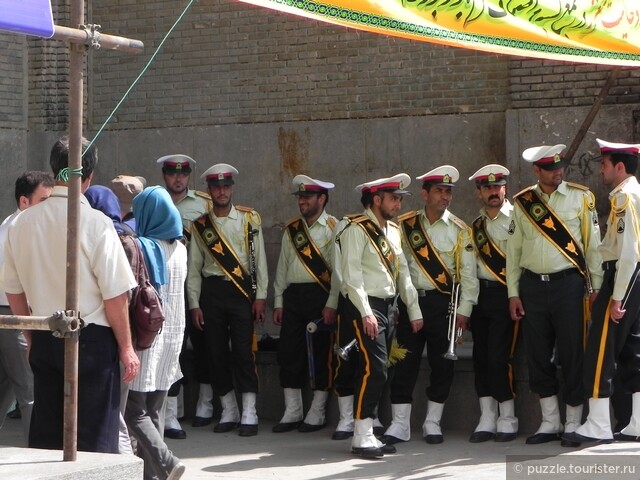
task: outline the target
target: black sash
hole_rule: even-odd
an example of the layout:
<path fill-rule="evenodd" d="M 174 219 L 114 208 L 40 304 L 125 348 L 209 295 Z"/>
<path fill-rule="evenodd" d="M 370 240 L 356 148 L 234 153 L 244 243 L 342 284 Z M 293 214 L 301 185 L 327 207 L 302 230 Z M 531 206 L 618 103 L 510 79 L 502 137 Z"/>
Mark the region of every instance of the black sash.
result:
<path fill-rule="evenodd" d="M 474 242 L 480 259 L 489 272 L 502 284 L 506 286 L 506 256 L 490 238 L 486 231 L 486 221 L 483 216 L 479 216 L 474 222 L 472 226 Z"/>
<path fill-rule="evenodd" d="M 383 231 L 377 226 L 373 220 L 366 215 L 346 216 L 350 223 L 356 223 L 368 236 L 391 277 L 395 286 L 397 272 L 396 263 L 397 259 L 394 251 Z"/>
<path fill-rule="evenodd" d="M 286 227 L 293 245 L 302 264 L 315 281 L 329 294 L 331 285 L 331 268 L 328 266 L 319 250 L 311 238 L 305 221 L 299 217 L 291 222 Z"/>

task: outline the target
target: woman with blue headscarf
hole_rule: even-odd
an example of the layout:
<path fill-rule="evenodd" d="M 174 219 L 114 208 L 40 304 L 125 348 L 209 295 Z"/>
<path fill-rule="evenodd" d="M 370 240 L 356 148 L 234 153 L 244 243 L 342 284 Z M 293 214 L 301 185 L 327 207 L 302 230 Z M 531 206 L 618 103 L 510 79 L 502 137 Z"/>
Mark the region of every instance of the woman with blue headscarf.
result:
<path fill-rule="evenodd" d="M 140 359 L 140 372 L 131 384 L 125 415 L 125 419 L 132 435 L 137 439 L 138 454 L 144 461 L 144 478 L 179 479 L 186 468 L 166 445 L 159 429 L 164 426 L 161 410 L 170 386 L 182 377 L 178 359 L 181 350 L 185 325 L 184 285 L 187 271 L 187 254 L 185 246 L 179 241 L 182 237 L 182 223 L 180 215 L 166 190 L 158 185 L 145 189 L 133 199 L 133 210 L 136 223 L 137 236 L 149 274 L 150 280 L 162 298 L 165 321 L 162 329 L 151 348 L 137 352 Z"/>
<path fill-rule="evenodd" d="M 121 212 L 118 198 L 112 190 L 102 185 L 91 185 L 84 193 L 84 194 L 92 208 L 100 211 L 111 219 L 118 234 L 124 234 L 126 230 L 122 225 L 120 216 Z"/>

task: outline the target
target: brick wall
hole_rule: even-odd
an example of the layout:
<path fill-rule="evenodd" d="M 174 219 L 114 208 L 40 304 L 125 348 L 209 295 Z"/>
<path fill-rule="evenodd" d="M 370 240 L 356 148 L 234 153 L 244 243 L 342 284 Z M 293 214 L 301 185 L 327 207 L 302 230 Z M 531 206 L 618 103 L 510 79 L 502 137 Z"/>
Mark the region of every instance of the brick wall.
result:
<path fill-rule="evenodd" d="M 24 70 L 25 42 L 24 37 L 8 34 L 0 33 L 0 103 L 1 107 L 0 114 L 0 129 L 8 129 L 23 128 L 25 124 L 25 111 L 24 107 L 25 95 L 24 82 L 25 74 Z"/>

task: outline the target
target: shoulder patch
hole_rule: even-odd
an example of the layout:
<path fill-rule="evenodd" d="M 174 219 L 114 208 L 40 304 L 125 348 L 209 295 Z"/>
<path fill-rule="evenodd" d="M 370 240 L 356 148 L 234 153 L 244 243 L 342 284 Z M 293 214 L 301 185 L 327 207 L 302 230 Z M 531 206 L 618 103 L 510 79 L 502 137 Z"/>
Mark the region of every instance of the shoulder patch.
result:
<path fill-rule="evenodd" d="M 398 221 L 398 222 L 402 222 L 418 215 L 421 212 L 418 210 L 413 210 L 400 215 L 397 217 Z"/>
<path fill-rule="evenodd" d="M 532 185 L 525 188 L 513 196 L 513 198 L 515 198 L 535 188 L 535 185 Z"/>
<path fill-rule="evenodd" d="M 569 186 L 574 188 L 579 189 L 583 191 L 589 191 L 589 187 L 579 184 L 571 182 L 566 182 Z"/>
<path fill-rule="evenodd" d="M 462 220 L 450 212 L 449 211 L 451 221 L 463 230 L 469 229 L 466 223 Z"/>

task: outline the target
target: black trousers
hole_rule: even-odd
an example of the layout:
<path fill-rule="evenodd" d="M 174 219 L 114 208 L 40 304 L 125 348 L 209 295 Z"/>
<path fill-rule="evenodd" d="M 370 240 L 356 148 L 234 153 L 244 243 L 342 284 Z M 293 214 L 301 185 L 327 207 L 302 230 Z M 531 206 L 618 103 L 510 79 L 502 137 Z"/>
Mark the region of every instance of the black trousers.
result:
<path fill-rule="evenodd" d="M 302 388 L 309 381 L 309 362 L 307 352 L 307 324 L 322 317 L 322 311 L 329 295 L 316 283 L 291 284 L 283 293 L 283 318 L 277 356 L 280 369 L 280 383 L 283 388 Z M 321 326 L 311 337 L 313 346 L 315 390 L 328 390 L 332 387 L 333 373 L 333 354 L 332 349 L 334 336 L 333 332 Z"/>
<path fill-rule="evenodd" d="M 417 380 L 425 344 L 427 348 L 427 357 L 431 370 L 429 384 L 426 389 L 426 394 L 429 400 L 439 403 L 444 403 L 448 397 L 454 377 L 454 361 L 445 359 L 441 356 L 447 351 L 449 346 L 448 333 L 448 320 L 447 315 L 450 296 L 436 291 L 426 291 L 424 296 L 419 297 L 419 302 L 424 322 L 423 328 L 416 333 L 412 332 L 406 308 L 403 303 L 399 301 L 400 313 L 400 318 L 397 328 L 397 341 L 400 346 L 409 349 L 406 357 L 395 365 L 390 388 L 390 398 L 392 404 L 401 404 L 412 403 L 413 398 L 412 394 Z"/>
<path fill-rule="evenodd" d="M 335 391 L 339 397 L 349 396 L 354 395 L 354 389 L 359 362 L 359 355 L 356 348 L 352 348 L 349 352 L 349 359 L 346 361 L 336 355 L 336 366 L 334 380 Z M 336 344 L 343 348 L 347 346 L 355 337 L 355 333 L 352 322 L 353 312 L 347 308 L 349 304 L 352 310 L 353 306 L 341 293 L 338 303 L 338 322 Z"/>
<path fill-rule="evenodd" d="M 254 355 L 252 349 L 254 326 L 251 309 L 251 303 L 235 286 L 232 282 L 226 281 L 223 277 L 213 276 L 203 278 L 200 299 L 200 304 L 204 318 L 204 333 L 208 353 L 212 390 L 215 395 L 222 396 L 234 389 L 234 377 L 238 389 L 241 393 L 250 392 L 258 393 L 258 379 Z"/>
<path fill-rule="evenodd" d="M 510 316 L 507 293 L 507 287 L 496 281 L 490 282 L 481 280 L 480 292 L 477 304 L 474 308 L 471 317 L 471 329 L 473 341 L 473 360 L 475 379 L 475 387 L 478 397 L 492 397 L 500 403 L 514 398 L 514 380 L 512 358 L 515 350 L 518 332 L 518 323 L 513 321 Z"/>
<path fill-rule="evenodd" d="M 359 354 L 359 367 L 356 373 L 356 379 L 354 395 L 354 419 L 376 418 L 378 405 L 387 379 L 387 363 L 388 353 L 391 346 L 391 330 L 388 317 L 388 309 L 390 302 L 373 297 L 368 297 L 371 308 L 381 313 L 378 319 L 378 334 L 376 338 L 372 339 L 364 333 L 361 314 L 349 300 L 345 309 L 345 318 L 350 321 L 358 342 Z"/>
<path fill-rule="evenodd" d="M 605 272 L 601 289 L 593 306 L 592 317 L 592 323 L 589 331 L 585 361 L 584 380 L 587 397 L 598 398 L 608 398 L 613 394 L 613 380 L 617 372 L 620 387 L 628 392 L 634 393 L 640 391 L 640 282 L 635 282 L 626 293 L 624 306 L 626 313 L 617 324 L 610 320 L 609 313 L 609 307 L 615 279 L 615 263 L 607 262 L 609 268 Z M 640 266 L 636 266 L 637 273 Z"/>
<path fill-rule="evenodd" d="M 585 338 L 584 307 L 583 303 L 585 291 L 584 280 L 577 270 L 573 270 L 560 277 L 546 281 L 535 278 L 523 271 L 520 281 L 520 295 L 526 315 L 521 319 L 523 339 L 526 346 L 530 389 L 542 398 L 558 394 L 559 387 L 556 375 L 556 365 L 552 360 L 555 346 L 555 359 L 561 367 L 564 381 L 564 402 L 571 406 L 579 406 L 584 402 L 583 373 L 584 347 Z"/>
<path fill-rule="evenodd" d="M 118 453 L 119 418 L 120 374 L 118 348 L 111 328 L 91 324 L 81 330 L 79 338 L 78 385 L 77 449 L 81 451 L 108 453 Z M 34 377 L 34 403 L 29 436 L 29 448 L 58 449 L 63 449 L 64 369 L 64 340 L 53 337 L 50 331 L 33 331 L 31 349 L 29 358 Z"/>

